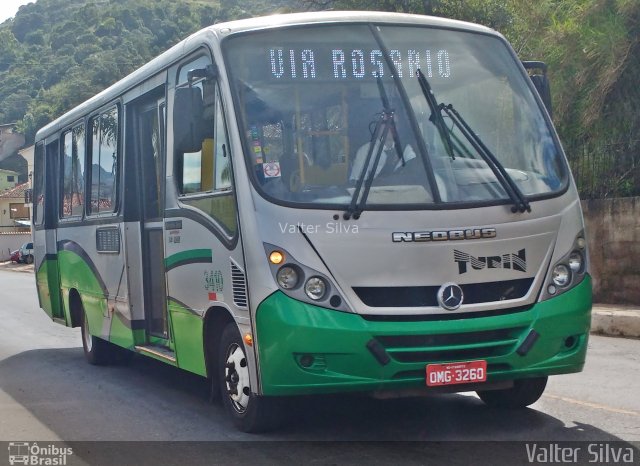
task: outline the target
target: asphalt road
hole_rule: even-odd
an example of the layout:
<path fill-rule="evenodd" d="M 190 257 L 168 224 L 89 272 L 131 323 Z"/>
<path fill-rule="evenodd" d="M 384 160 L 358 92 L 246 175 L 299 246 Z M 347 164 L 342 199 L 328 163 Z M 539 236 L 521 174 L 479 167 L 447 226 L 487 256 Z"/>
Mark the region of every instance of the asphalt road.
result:
<path fill-rule="evenodd" d="M 0 270 L 0 441 L 218 441 L 214 445 L 227 451 L 216 464 L 253 462 L 258 464 L 283 463 L 300 464 L 301 455 L 311 455 L 311 464 L 339 464 L 367 459 L 370 464 L 421 463 L 421 459 L 442 455 L 450 460 L 448 443 L 428 443 L 433 449 L 427 452 L 421 448 L 429 442 L 467 441 L 468 457 L 481 458 L 488 448 L 495 449 L 486 441 L 562 442 L 640 442 L 640 340 L 591 336 L 586 370 L 578 374 L 552 377 L 542 398 L 528 410 L 506 411 L 488 408 L 472 393 L 433 396 L 415 399 L 376 400 L 363 396 L 306 397 L 290 401 L 288 421 L 279 432 L 262 435 L 253 435 L 237 432 L 226 417 L 221 406 L 207 402 L 206 380 L 138 355 L 129 366 L 94 367 L 84 361 L 79 329 L 70 329 L 51 322 L 38 306 L 32 274 Z M 383 441 L 419 441 L 408 444 L 389 444 Z M 121 461 L 102 459 L 105 464 L 127 464 Z M 527 456 L 523 453 L 516 463 L 527 464 Z M 636 449 L 633 463 L 640 464 L 640 455 Z M 340 441 L 331 448 L 326 448 L 326 441 Z M 512 443 L 512 447 L 524 451 L 522 444 Z M 0 449 L 0 465 L 6 459 Z M 262 445 L 259 451 L 250 445 Z"/>

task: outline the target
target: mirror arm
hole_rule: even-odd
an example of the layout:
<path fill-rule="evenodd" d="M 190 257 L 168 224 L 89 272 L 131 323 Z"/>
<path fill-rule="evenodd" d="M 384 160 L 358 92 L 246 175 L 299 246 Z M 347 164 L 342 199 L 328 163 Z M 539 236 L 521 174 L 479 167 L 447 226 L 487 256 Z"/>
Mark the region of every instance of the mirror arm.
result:
<path fill-rule="evenodd" d="M 193 69 L 187 72 L 187 77 L 190 88 L 196 79 L 215 80 L 218 76 L 218 70 L 216 64 L 209 64 L 205 68 Z"/>

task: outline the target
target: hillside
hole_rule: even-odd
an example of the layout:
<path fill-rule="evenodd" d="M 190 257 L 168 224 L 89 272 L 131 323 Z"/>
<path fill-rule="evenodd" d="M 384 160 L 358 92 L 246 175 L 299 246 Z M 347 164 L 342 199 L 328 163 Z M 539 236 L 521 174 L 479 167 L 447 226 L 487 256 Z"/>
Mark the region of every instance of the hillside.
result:
<path fill-rule="evenodd" d="M 481 23 L 500 31 L 509 39 L 522 59 L 541 59 L 549 64 L 555 112 L 554 118 L 583 197 L 640 196 L 640 121 L 640 87 L 636 84 L 640 63 L 640 0 L 542 0 L 535 2 L 520 0 L 258 0 L 242 3 L 237 0 L 39 0 L 21 8 L 15 18 L 0 24 L 0 123 L 19 121 L 19 128 L 31 143 L 37 129 L 87 98 L 108 86 L 191 33 L 207 25 L 227 20 L 278 12 L 328 9 L 373 9 L 437 15 Z"/>
<path fill-rule="evenodd" d="M 251 2 L 249 12 L 233 1 L 201 0 L 182 1 L 162 0 L 39 0 L 21 7 L 15 18 L 0 24 L 0 122 L 18 121 L 28 141 L 32 141 L 37 129 L 82 101 L 113 83 L 198 29 L 214 23 L 237 18 L 288 10 L 290 2 L 283 0 L 266 0 L 262 2 Z"/>

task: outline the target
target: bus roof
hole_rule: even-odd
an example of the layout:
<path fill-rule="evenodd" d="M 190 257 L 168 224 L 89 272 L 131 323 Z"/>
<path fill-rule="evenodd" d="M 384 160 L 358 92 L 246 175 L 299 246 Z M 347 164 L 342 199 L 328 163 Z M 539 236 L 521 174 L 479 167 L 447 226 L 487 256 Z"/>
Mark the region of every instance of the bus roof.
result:
<path fill-rule="evenodd" d="M 328 11 L 317 12 L 282 14 L 271 15 L 220 23 L 205 28 L 191 35 L 127 76 L 45 126 L 38 131 L 35 138 L 37 142 L 57 132 L 85 116 L 99 109 L 130 89 L 152 77 L 200 46 L 202 39 L 206 36 L 213 39 L 238 33 L 307 24 L 346 23 L 386 23 L 427 26 L 462 30 L 487 34 L 501 35 L 492 29 L 476 24 L 450 19 L 420 15 L 398 13 L 363 11 Z"/>

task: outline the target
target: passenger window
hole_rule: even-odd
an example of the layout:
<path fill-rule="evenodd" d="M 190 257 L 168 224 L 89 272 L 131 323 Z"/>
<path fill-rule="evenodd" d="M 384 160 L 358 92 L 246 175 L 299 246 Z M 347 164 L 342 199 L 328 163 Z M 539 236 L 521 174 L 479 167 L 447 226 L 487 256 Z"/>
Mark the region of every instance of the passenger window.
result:
<path fill-rule="evenodd" d="M 83 212 L 84 199 L 85 161 L 85 132 L 84 125 L 82 124 L 63 134 L 63 142 L 64 146 L 63 150 L 62 171 L 63 184 L 62 189 L 63 196 L 61 218 L 82 216 Z"/>
<path fill-rule="evenodd" d="M 94 214 L 115 212 L 116 208 L 118 156 L 119 122 L 117 106 L 93 118 L 90 123 L 92 135 L 91 154 L 91 172 L 90 213 Z"/>
<path fill-rule="evenodd" d="M 34 167 L 33 207 L 33 211 L 34 225 L 41 226 L 44 221 L 44 176 L 45 170 L 44 147 L 42 143 L 38 143 L 35 148 Z"/>

